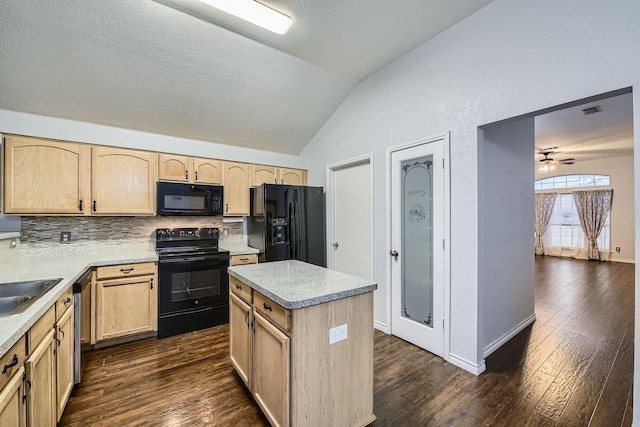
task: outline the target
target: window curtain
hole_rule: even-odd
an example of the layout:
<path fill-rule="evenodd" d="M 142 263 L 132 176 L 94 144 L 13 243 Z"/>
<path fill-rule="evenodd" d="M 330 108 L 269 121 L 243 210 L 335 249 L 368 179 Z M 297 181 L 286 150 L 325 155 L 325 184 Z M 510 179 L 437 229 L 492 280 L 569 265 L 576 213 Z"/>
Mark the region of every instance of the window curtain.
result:
<path fill-rule="evenodd" d="M 543 235 L 547 229 L 548 224 L 552 213 L 557 195 L 557 193 L 535 193 L 535 223 L 534 227 L 535 235 L 535 255 L 544 255 L 544 250 Z"/>
<path fill-rule="evenodd" d="M 587 240 L 587 255 L 589 260 L 600 260 L 600 253 L 598 248 L 597 239 L 601 232 L 606 220 L 611 207 L 613 190 L 599 190 L 577 191 L 573 192 L 573 196 L 581 227 Z"/>

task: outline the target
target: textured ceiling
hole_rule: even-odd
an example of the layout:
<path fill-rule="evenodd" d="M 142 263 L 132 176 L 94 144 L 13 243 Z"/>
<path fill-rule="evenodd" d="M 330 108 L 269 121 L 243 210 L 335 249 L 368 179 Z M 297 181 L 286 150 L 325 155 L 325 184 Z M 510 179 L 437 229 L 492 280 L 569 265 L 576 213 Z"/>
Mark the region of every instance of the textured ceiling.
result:
<path fill-rule="evenodd" d="M 489 3 L 492 0 L 402 0 L 391 2 L 384 0 L 264 0 L 266 4 L 293 17 L 293 26 L 287 35 L 276 35 L 215 11 L 194 0 L 109 0 L 0 0 L 0 25 L 4 32 L 0 40 L 0 108 L 278 152 L 298 154 L 360 80 Z"/>
<path fill-rule="evenodd" d="M 535 118 L 536 136 L 536 150 L 557 146 L 559 154 L 549 156 L 557 160 L 564 158 L 575 158 L 577 162 L 633 154 L 633 94 L 629 93 L 541 115 Z M 585 116 L 580 110 L 598 105 L 601 109 L 600 113 Z M 536 160 L 541 160 L 543 156 L 536 154 Z"/>

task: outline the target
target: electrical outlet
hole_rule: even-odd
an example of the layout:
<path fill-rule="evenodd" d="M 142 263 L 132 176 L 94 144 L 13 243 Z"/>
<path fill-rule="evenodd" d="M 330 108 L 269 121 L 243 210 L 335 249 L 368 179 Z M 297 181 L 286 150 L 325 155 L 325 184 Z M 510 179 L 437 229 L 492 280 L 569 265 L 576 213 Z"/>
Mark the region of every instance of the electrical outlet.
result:
<path fill-rule="evenodd" d="M 60 243 L 70 243 L 71 241 L 71 232 L 61 232 L 60 239 Z"/>
<path fill-rule="evenodd" d="M 616 247 L 615 249 L 618 254 L 621 252 L 621 248 L 620 247 Z"/>
<path fill-rule="evenodd" d="M 344 324 L 330 329 L 330 338 L 329 336 L 330 345 L 334 344 L 341 341 L 346 340 L 348 336 L 347 324 Z"/>

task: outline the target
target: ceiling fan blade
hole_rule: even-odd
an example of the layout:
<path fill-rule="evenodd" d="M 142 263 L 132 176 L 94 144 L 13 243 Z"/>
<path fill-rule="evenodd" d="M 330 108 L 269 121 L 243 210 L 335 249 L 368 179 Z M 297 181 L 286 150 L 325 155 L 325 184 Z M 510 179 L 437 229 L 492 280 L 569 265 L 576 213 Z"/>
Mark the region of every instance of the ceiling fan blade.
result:
<path fill-rule="evenodd" d="M 561 159 L 556 161 L 556 164 L 565 165 L 570 165 L 575 163 L 575 158 L 568 158 L 564 159 Z"/>

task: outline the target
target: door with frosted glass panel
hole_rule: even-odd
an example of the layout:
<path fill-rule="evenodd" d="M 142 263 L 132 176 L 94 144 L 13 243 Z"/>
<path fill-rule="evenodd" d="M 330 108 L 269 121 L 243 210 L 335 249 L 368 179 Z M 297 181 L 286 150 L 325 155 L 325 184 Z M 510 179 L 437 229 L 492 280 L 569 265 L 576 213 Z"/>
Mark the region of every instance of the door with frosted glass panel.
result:
<path fill-rule="evenodd" d="M 443 356 L 444 338 L 443 332 L 444 300 L 444 194 L 443 139 L 390 151 L 391 191 L 391 249 L 389 254 L 391 258 L 392 296 L 392 333 L 439 356 Z"/>

